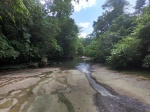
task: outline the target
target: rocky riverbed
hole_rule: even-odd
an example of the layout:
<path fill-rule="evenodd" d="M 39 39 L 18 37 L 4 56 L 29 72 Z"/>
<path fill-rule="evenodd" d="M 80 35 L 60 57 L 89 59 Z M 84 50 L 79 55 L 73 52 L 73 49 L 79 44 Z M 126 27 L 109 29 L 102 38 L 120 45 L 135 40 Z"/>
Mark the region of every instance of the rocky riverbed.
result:
<path fill-rule="evenodd" d="M 93 66 L 94 70 L 92 77 L 92 82 L 94 86 L 92 86 L 89 80 L 87 75 L 79 71 L 74 69 L 66 70 L 58 68 L 29 69 L 20 70 L 5 72 L 1 72 L 0 75 L 0 112 L 150 112 L 149 103 L 144 100 L 140 100 L 142 93 L 141 95 L 137 94 L 137 97 L 132 97 L 132 94 L 129 94 L 130 92 L 123 88 L 123 86 L 119 86 L 120 88 L 113 86 L 113 81 L 109 84 L 107 80 L 105 82 L 105 78 L 109 80 L 117 76 L 119 77 L 123 75 L 118 75 L 118 73 L 111 72 L 104 67 L 95 65 Z M 107 91 L 109 92 L 110 96 L 104 95 L 96 89 L 94 89 L 95 83 L 99 85 Z M 114 76 L 110 77 L 110 73 L 114 73 Z M 117 85 L 122 84 L 120 81 Z M 150 84 L 150 80 L 146 83 Z M 119 91 L 122 87 L 122 91 Z M 146 94 L 143 94 L 143 98 L 144 96 Z M 134 93 L 132 90 L 131 93 Z"/>
<path fill-rule="evenodd" d="M 19 70 L 11 72 L 5 72 L 0 74 L 0 112 L 96 112 L 97 110 L 95 105 L 93 101 L 93 97 L 96 92 L 92 89 L 87 80 L 84 74 L 76 70 L 61 70 L 58 68 L 46 68 L 44 69 L 37 69 Z"/>

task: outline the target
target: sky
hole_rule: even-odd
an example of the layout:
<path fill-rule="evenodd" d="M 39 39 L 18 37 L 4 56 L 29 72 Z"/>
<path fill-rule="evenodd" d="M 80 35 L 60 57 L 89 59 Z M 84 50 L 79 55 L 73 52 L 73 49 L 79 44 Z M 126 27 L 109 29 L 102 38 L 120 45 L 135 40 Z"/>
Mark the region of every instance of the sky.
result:
<path fill-rule="evenodd" d="M 93 21 L 96 21 L 99 16 L 101 16 L 104 11 L 101 7 L 106 1 L 107 0 L 88 0 L 88 2 L 85 0 L 80 0 L 79 4 L 74 2 L 72 2 L 72 3 L 74 7 L 74 11 L 71 17 L 75 20 L 76 24 L 80 27 L 82 27 L 79 37 L 86 38 L 87 34 L 88 34 L 92 33 L 93 29 L 92 24 L 93 26 Z M 130 4 L 130 8 L 129 10 L 132 11 L 134 10 L 132 9 L 131 8 L 133 8 L 135 6 L 136 0 L 128 0 Z"/>

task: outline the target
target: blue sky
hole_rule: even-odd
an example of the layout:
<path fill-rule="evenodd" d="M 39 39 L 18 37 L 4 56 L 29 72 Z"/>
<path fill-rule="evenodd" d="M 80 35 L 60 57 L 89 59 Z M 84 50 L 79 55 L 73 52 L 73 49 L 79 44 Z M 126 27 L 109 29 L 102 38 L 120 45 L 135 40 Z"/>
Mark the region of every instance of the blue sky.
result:
<path fill-rule="evenodd" d="M 74 11 L 72 16 L 71 17 L 75 20 L 76 24 L 80 27 L 82 27 L 82 32 L 80 33 L 80 37 L 81 37 L 85 38 L 87 34 L 88 34 L 92 33 L 93 29 L 92 27 L 93 23 L 93 21 L 96 21 L 98 17 L 99 16 L 103 14 L 101 13 L 105 11 L 104 10 L 103 11 L 101 7 L 105 2 L 107 0 L 88 0 L 88 2 L 85 1 L 87 0 L 80 0 L 80 3 L 78 4 L 74 2 L 71 3 L 74 5 Z M 135 5 L 136 0 L 131 0 L 128 2 L 132 5 L 130 7 L 136 6 Z M 134 9 L 130 9 L 130 11 L 132 10 Z"/>

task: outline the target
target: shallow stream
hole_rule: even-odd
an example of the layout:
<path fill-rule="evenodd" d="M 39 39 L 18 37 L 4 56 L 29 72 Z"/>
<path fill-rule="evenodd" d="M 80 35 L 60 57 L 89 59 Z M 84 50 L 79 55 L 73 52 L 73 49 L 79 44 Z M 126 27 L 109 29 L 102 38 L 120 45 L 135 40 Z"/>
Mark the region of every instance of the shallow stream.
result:
<path fill-rule="evenodd" d="M 77 67 L 76 65 L 76 69 L 80 71 L 85 74 L 92 88 L 102 95 L 103 96 L 107 96 L 114 97 L 118 98 L 117 97 L 113 95 L 108 91 L 101 85 L 96 83 L 96 81 L 92 78 L 91 77 L 91 68 L 89 64 L 85 63 L 80 63 Z"/>

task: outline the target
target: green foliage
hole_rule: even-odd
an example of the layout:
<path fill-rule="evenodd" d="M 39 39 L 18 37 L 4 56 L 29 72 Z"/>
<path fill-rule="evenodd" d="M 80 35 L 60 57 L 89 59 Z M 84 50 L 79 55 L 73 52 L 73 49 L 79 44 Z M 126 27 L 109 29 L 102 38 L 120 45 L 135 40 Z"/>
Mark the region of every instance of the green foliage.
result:
<path fill-rule="evenodd" d="M 106 3 L 101 7 L 104 9 L 109 9 L 105 11 L 102 16 L 98 17 L 97 21 L 94 21 L 93 28 L 94 28 L 94 32 L 99 35 L 100 34 L 102 34 L 107 31 L 112 24 L 115 19 L 121 15 L 124 14 L 124 9 L 126 5 L 127 7 L 128 3 L 126 0 L 106 0 Z"/>
<path fill-rule="evenodd" d="M 136 17 L 128 15 L 129 14 L 125 14 L 121 15 L 115 19 L 109 29 L 109 31 L 113 32 L 117 32 L 119 35 L 124 36 L 128 35 L 133 32 L 133 29 L 134 31 L 135 27 L 137 25 L 136 21 L 135 23 Z"/>
<path fill-rule="evenodd" d="M 8 58 L 6 59 L 10 58 L 14 59 L 19 56 L 19 52 L 14 49 L 7 41 L 6 37 L 1 33 L 0 34 L 0 59 Z"/>
<path fill-rule="evenodd" d="M 99 50 L 98 51 L 97 60 L 104 62 L 105 62 L 107 56 L 108 56 L 112 55 L 110 54 L 111 50 L 116 43 L 120 40 L 122 39 L 122 35 L 121 37 L 119 34 L 112 32 L 107 32 L 105 33 L 101 36 L 100 36 L 98 40 L 99 44 L 98 42 L 98 48 Z"/>
<path fill-rule="evenodd" d="M 146 4 L 146 0 L 137 0 L 136 3 L 135 9 L 139 10 L 137 11 L 141 10 L 142 7 Z"/>
<path fill-rule="evenodd" d="M 109 27 L 107 31 L 104 31 L 104 33 L 99 35 L 97 35 L 98 46 L 97 57 L 96 55 L 96 60 L 100 61 L 105 62 L 107 57 L 111 55 L 111 50 L 112 50 L 114 45 L 118 43 L 119 40 L 121 40 L 131 33 L 132 33 L 136 25 L 136 23 L 132 23 L 135 21 L 135 17 L 130 17 L 129 15 L 125 14 L 124 14 L 120 16 L 115 19 Z"/>
<path fill-rule="evenodd" d="M 126 7 L 129 3 L 125 0 L 106 0 L 106 3 L 103 5 L 102 6 L 103 9 L 111 10 L 110 14 L 109 12 L 108 15 L 109 18 L 111 15 L 112 19 L 110 19 L 110 21 L 113 20 L 124 13 L 125 6 Z"/>
<path fill-rule="evenodd" d="M 85 51 L 84 50 L 84 46 L 81 39 L 78 39 L 77 44 L 77 53 L 79 56 L 83 56 Z"/>
<path fill-rule="evenodd" d="M 69 19 L 69 17 L 73 11 L 73 8 L 71 4 L 71 0 L 55 0 L 54 3 L 54 5 L 52 5 L 51 9 L 53 13 L 56 17 L 60 19 L 68 17 Z"/>
<path fill-rule="evenodd" d="M 97 47 L 98 49 L 98 45 L 97 41 L 93 40 L 89 45 L 85 47 L 85 55 L 89 57 L 96 58 L 97 54 L 97 49 L 98 51 Z"/>
<path fill-rule="evenodd" d="M 149 16 L 150 12 L 149 7 L 146 7 L 143 12 L 143 14 L 138 17 L 136 22 L 138 23 L 137 27 L 135 28 L 137 29 L 135 29 L 133 34 L 139 38 L 141 39 L 140 51 L 142 55 L 143 60 L 147 54 L 148 55 L 150 52 L 149 47 L 150 49 L 150 37 L 149 39 L 150 35 L 150 14 Z"/>
<path fill-rule="evenodd" d="M 141 65 L 145 68 L 150 68 L 150 54 L 148 55 L 146 55 L 143 61 L 143 65 Z"/>
<path fill-rule="evenodd" d="M 8 1 L 2 0 L 0 2 L 0 30 L 1 28 L 0 42 L 3 46 L 0 46 L 0 62 L 3 60 L 7 60 L 8 58 L 12 58 L 12 62 L 22 63 L 23 62 L 34 61 L 41 60 L 39 59 L 43 57 L 47 57 L 50 59 L 58 58 L 73 57 L 77 52 L 77 42 L 78 28 L 75 23 L 73 19 L 69 18 L 73 10 L 73 8 L 71 4 L 71 0 L 55 0 L 54 2 L 48 1 L 44 5 L 40 3 L 40 0 L 12 0 Z"/>
<path fill-rule="evenodd" d="M 0 3 L 0 8 L 1 18 L 4 19 L 7 17 L 8 19 L 9 17 L 11 21 L 15 23 L 16 23 L 16 19 L 19 17 L 15 15 L 19 15 L 22 19 L 24 15 L 25 16 L 28 16 L 29 13 L 23 2 L 23 0 L 17 0 L 9 1 L 1 0 Z"/>
<path fill-rule="evenodd" d="M 94 32 L 93 33 L 96 37 L 90 41 L 92 42 L 88 45 L 86 45 L 86 49 L 85 51 L 86 55 L 93 58 L 98 61 L 105 62 L 106 62 L 114 68 L 122 68 L 135 67 L 139 67 L 150 68 L 150 55 L 149 57 L 150 51 L 150 7 L 148 6 L 143 7 L 145 3 L 145 0 L 137 0 L 136 7 L 134 7 L 138 10 L 140 10 L 140 14 L 136 15 L 133 15 L 137 13 L 129 14 L 125 13 L 125 12 L 124 8 L 129 4 L 124 0 L 119 0 L 121 1 L 115 0 L 107 0 L 105 4 L 102 6 L 106 11 L 99 17 L 98 17 L 97 21 L 93 23 Z"/>
<path fill-rule="evenodd" d="M 119 11 L 123 11 L 125 6 L 129 4 L 126 0 L 106 0 L 105 4 L 102 5 L 102 8 L 106 9 L 106 8 L 115 10 L 116 9 Z"/>
<path fill-rule="evenodd" d="M 94 32 L 85 39 L 78 39 L 79 30 L 73 19 L 69 18 L 73 11 L 73 7 L 70 0 L 55 0 L 54 2 L 48 1 L 44 5 L 40 3 L 40 0 L 1 0 L 0 3 L 0 53 L 0 62 L 16 62 L 18 63 L 41 60 L 43 56 L 50 60 L 55 59 L 72 58 L 76 55 L 85 55 L 93 58 L 98 61 L 107 61 L 112 67 L 116 68 L 120 68 L 132 66 L 142 66 L 145 68 L 150 68 L 150 28 L 150 7 L 148 6 L 143 7 L 145 3 L 145 0 L 137 0 L 135 9 L 141 12 L 138 16 L 126 13 L 124 9 L 129 3 L 125 0 L 106 0 L 106 3 L 102 7 L 106 10 L 93 24 Z M 46 63 L 39 63 L 39 66 L 44 67 Z"/>
<path fill-rule="evenodd" d="M 140 44 L 140 40 L 136 38 L 130 37 L 126 37 L 128 38 L 125 38 L 117 43 L 114 47 L 111 52 L 111 56 L 108 57 L 107 60 L 110 65 L 114 68 L 121 68 L 125 67 L 130 66 L 134 63 L 133 62 L 137 61 L 139 55 L 138 53 L 138 49 Z M 136 65 L 135 62 L 134 64 Z"/>
<path fill-rule="evenodd" d="M 77 46 L 78 31 L 79 33 L 78 28 L 75 24 L 74 20 L 72 19 L 68 19 L 67 22 L 63 23 L 63 26 L 61 27 L 61 31 L 56 37 L 57 41 L 61 48 L 63 52 L 63 53 L 62 57 L 69 58 L 74 58 L 72 57 L 76 54 L 77 48 L 76 44 Z"/>
<path fill-rule="evenodd" d="M 150 27 L 149 23 L 150 19 L 149 12 L 146 7 L 142 15 L 136 17 L 137 21 L 134 22 L 135 18 L 135 17 L 132 17 L 126 16 L 126 18 L 124 18 L 120 17 L 115 20 L 114 25 L 112 23 L 112 26 L 110 28 L 111 31 L 114 31 L 120 28 L 120 29 L 122 28 L 126 29 L 123 32 L 125 33 L 119 33 L 119 35 L 125 36 L 130 35 L 124 39 L 120 41 L 115 45 L 111 51 L 111 55 L 107 57 L 107 63 L 108 63 L 114 68 L 132 67 L 141 66 L 142 61 L 145 56 L 144 62 L 143 60 L 143 67 L 149 66 L 148 65 L 148 58 L 146 55 L 150 54 L 149 53 L 149 45 L 150 47 L 149 41 L 150 43 L 149 37 L 150 33 L 149 32 Z M 135 37 L 139 37 L 137 38 L 133 38 L 133 36 Z M 123 22 L 120 21 L 124 20 Z M 121 24 L 119 23 L 121 22 Z"/>
<path fill-rule="evenodd" d="M 84 47 L 90 44 L 93 39 L 94 38 L 88 37 L 86 38 L 82 38 L 80 39 Z"/>

